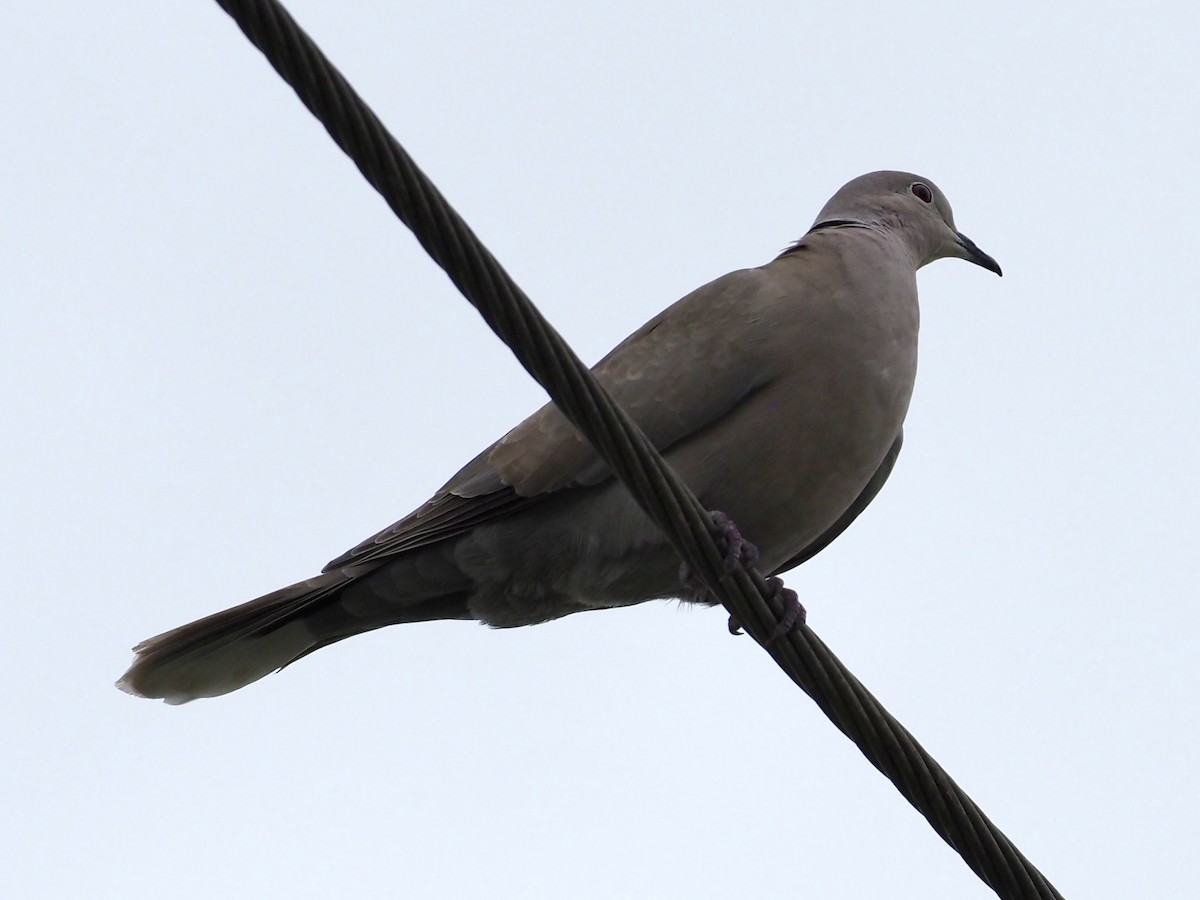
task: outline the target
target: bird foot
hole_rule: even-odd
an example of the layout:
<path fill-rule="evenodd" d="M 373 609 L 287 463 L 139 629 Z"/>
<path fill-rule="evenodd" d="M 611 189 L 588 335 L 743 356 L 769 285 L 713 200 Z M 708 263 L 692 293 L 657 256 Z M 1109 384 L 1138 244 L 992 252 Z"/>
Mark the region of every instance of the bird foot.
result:
<path fill-rule="evenodd" d="M 777 577 L 770 577 L 767 582 L 772 591 L 772 596 L 778 598 L 782 602 L 783 610 L 779 620 L 766 641 L 768 645 L 787 635 L 806 622 L 806 611 L 803 605 L 799 602 L 797 593 L 793 590 L 786 587 L 781 579 Z"/>
<path fill-rule="evenodd" d="M 786 587 L 781 579 L 773 576 L 767 579 L 767 583 L 772 592 L 771 597 L 781 601 L 783 609 L 779 619 L 766 641 L 766 645 L 770 645 L 806 622 L 806 610 L 799 601 L 796 592 Z M 741 625 L 734 616 L 730 616 L 727 627 L 732 635 L 739 635 L 743 633 Z"/>
<path fill-rule="evenodd" d="M 720 536 L 724 543 L 725 573 L 730 574 L 740 562 L 746 568 L 752 567 L 758 562 L 759 552 L 756 546 L 743 537 L 733 520 L 723 512 L 714 510 L 709 513 L 714 523 L 718 528 Z"/>
<path fill-rule="evenodd" d="M 718 539 L 722 546 L 724 561 L 724 574 L 728 575 L 735 570 L 739 562 L 746 568 L 754 566 L 760 557 L 756 546 L 744 538 L 731 518 L 722 512 L 713 510 L 708 513 L 718 529 Z M 685 588 L 683 599 L 689 602 L 716 604 L 717 600 L 704 582 L 695 576 L 685 562 L 680 569 L 679 577 Z"/>
<path fill-rule="evenodd" d="M 725 576 L 732 573 L 740 562 L 746 569 L 753 566 L 759 561 L 759 552 L 755 545 L 744 538 L 731 518 L 723 512 L 713 510 L 709 513 L 719 532 L 718 537 L 722 543 Z M 806 613 L 795 591 L 786 588 L 780 578 L 772 577 L 766 580 L 773 599 L 779 600 L 783 607 L 779 619 L 767 640 L 768 645 L 805 623 Z M 681 565 L 679 578 L 686 588 L 683 597 L 685 601 L 712 605 L 718 602 L 705 584 L 693 574 L 686 563 Z M 729 617 L 728 626 L 730 633 L 736 635 L 743 633 L 741 626 L 734 615 Z"/>

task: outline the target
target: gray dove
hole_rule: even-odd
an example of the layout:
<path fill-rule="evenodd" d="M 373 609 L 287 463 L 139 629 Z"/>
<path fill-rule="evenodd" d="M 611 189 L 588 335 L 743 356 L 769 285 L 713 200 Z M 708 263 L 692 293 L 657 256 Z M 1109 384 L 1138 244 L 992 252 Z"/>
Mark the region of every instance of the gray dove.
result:
<path fill-rule="evenodd" d="M 880 491 L 897 458 L 916 372 L 919 318 L 916 271 L 939 258 L 958 257 L 1000 274 L 998 263 L 956 229 L 950 205 L 932 181 L 907 173 L 882 170 L 854 179 L 831 197 L 806 235 L 766 265 L 732 272 L 690 293 L 642 326 L 592 369 L 708 509 L 723 511 L 758 551 L 758 568 L 769 575 L 804 563 L 842 533 Z M 117 685 L 129 693 L 177 704 L 234 691 L 329 644 L 384 626 L 440 619 L 469 619 L 497 627 L 532 625 L 582 611 L 677 597 L 712 604 L 715 598 L 684 589 L 678 556 L 585 440 L 552 404 L 547 404 L 467 464 L 423 506 L 328 564 L 320 575 L 149 639 L 136 646 L 134 663 Z"/>

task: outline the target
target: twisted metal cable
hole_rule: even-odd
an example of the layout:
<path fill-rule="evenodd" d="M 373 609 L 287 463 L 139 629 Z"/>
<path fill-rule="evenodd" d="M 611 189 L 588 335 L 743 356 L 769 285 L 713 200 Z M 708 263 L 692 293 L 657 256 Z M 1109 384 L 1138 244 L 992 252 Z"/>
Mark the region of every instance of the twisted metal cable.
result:
<path fill-rule="evenodd" d="M 729 572 L 719 541 L 719 532 L 706 510 L 666 464 L 636 424 L 623 412 L 331 63 L 276 0 L 217 0 L 288 84 L 490 326 L 598 452 L 670 541 L 690 570 L 708 584 L 730 612 L 881 773 L 885 775 L 980 878 L 1005 900 L 1062 900 L 1058 892 L 905 729 L 841 663 L 807 625 L 801 624 L 779 640 L 768 640 L 784 609 L 782 600 L 759 571 L 736 563 Z"/>

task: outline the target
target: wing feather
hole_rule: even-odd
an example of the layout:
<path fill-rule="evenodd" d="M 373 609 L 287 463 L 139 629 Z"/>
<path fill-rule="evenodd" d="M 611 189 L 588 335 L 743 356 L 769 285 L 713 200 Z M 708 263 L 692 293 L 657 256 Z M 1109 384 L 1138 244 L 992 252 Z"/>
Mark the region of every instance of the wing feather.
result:
<path fill-rule="evenodd" d="M 766 341 L 768 324 L 759 311 L 785 288 L 759 268 L 733 272 L 694 291 L 642 326 L 593 367 L 593 372 L 662 452 L 723 417 L 745 397 L 772 379 L 764 361 L 769 355 L 756 352 L 755 342 Z M 525 509 L 554 492 L 598 485 L 612 476 L 605 464 L 553 403 L 548 403 L 465 466 L 428 503 L 329 563 L 325 571 L 390 556 L 461 535 L 476 526 Z"/>

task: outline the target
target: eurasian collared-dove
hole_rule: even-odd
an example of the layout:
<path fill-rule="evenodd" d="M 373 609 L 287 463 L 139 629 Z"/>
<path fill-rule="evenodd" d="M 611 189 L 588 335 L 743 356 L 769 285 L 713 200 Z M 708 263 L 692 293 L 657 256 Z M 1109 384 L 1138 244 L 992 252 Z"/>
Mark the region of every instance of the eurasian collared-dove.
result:
<path fill-rule="evenodd" d="M 856 178 L 836 193 L 804 237 L 765 266 L 732 272 L 692 292 L 644 325 L 594 367 L 597 377 L 633 417 L 707 508 L 725 512 L 759 551 L 759 570 L 773 574 L 804 562 L 841 533 L 877 494 L 895 463 L 916 372 L 918 323 L 916 269 L 939 258 L 957 256 L 1000 274 L 999 264 L 956 230 L 948 201 L 932 182 L 908 173 L 884 171 Z M 470 462 L 423 506 L 329 564 L 321 575 L 144 641 L 119 686 L 130 693 L 175 704 L 231 692 L 333 642 L 383 626 L 436 619 L 474 619 L 499 628 L 540 623 L 582 610 L 622 606 L 683 595 L 679 560 L 655 527 L 555 406 L 548 404 Z"/>

